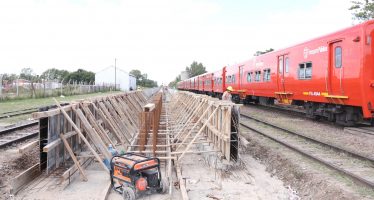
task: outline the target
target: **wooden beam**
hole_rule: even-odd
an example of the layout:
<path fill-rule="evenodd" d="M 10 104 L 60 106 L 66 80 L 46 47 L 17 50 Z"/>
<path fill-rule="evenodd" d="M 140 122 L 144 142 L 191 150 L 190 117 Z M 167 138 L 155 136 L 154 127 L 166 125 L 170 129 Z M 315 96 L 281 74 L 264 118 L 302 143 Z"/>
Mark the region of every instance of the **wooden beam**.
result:
<path fill-rule="evenodd" d="M 41 174 L 40 168 L 40 164 L 36 164 L 34 165 L 12 179 L 10 184 L 11 186 L 11 191 L 10 189 L 11 194 L 15 194 L 24 186 L 31 181 Z"/>
<path fill-rule="evenodd" d="M 31 115 L 33 119 L 37 119 L 49 117 L 60 114 L 61 112 L 59 108 L 55 108 L 47 111 L 39 112 L 35 112 L 31 114 Z M 71 111 L 73 107 L 77 106 L 72 104 L 71 104 L 69 105 L 63 106 L 62 109 L 67 112 L 67 111 Z"/>
<path fill-rule="evenodd" d="M 19 153 L 21 153 L 22 154 L 30 151 L 38 145 L 39 145 L 39 140 L 35 141 L 34 141 L 27 144 L 18 149 Z"/>
<path fill-rule="evenodd" d="M 187 146 L 183 153 L 182 154 L 179 158 L 178 161 L 180 161 L 183 157 L 185 154 L 189 149 L 193 143 L 202 132 L 210 120 L 214 115 L 218 109 L 220 107 L 216 107 L 215 109 L 210 115 L 208 119 L 200 129 L 198 133 L 196 134 L 192 140 Z M 183 140 L 182 144 L 184 142 Z M 177 147 L 177 149 L 176 152 L 178 149 Z"/>
<path fill-rule="evenodd" d="M 182 198 L 183 200 L 187 200 L 189 199 L 185 184 L 183 180 L 182 174 L 181 172 L 181 168 L 179 164 L 177 164 L 176 166 L 177 176 L 179 181 L 180 191 L 181 189 Z"/>
<path fill-rule="evenodd" d="M 78 109 L 76 109 L 75 112 L 82 123 L 83 125 L 83 127 L 86 131 L 87 135 L 89 136 L 91 140 L 94 144 L 104 156 L 105 158 L 109 160 L 112 156 L 110 152 L 108 151 L 107 147 L 96 131 L 91 125 L 83 113 L 82 110 Z"/>
<path fill-rule="evenodd" d="M 74 154 L 74 153 L 66 139 L 63 134 L 60 134 L 60 137 L 62 140 L 66 149 L 67 149 L 69 154 L 70 154 L 70 156 L 73 160 L 80 173 L 81 177 L 82 175 L 83 181 L 87 181 L 88 180 L 87 177 L 84 172 L 79 162 Z"/>
<path fill-rule="evenodd" d="M 56 147 L 60 144 L 61 144 L 62 140 L 59 138 L 57 139 L 43 147 L 43 152 L 47 152 L 52 149 Z M 77 134 L 77 132 L 75 131 L 71 131 L 69 132 L 64 134 L 65 138 L 67 139 Z"/>

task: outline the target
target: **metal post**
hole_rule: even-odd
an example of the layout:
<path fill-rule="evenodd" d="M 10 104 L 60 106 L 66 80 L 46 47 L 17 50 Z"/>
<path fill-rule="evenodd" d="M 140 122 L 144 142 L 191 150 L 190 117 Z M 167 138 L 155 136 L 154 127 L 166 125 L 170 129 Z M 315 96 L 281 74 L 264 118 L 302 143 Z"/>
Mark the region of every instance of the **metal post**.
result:
<path fill-rule="evenodd" d="M 0 77 L 0 98 L 2 95 L 2 82 L 3 74 L 1 74 Z"/>
<path fill-rule="evenodd" d="M 19 85 L 19 76 L 17 76 L 16 89 L 17 93 L 16 91 L 17 95 L 18 98 L 19 95 L 19 87 L 18 89 Z"/>
<path fill-rule="evenodd" d="M 63 89 L 63 83 L 64 79 L 62 79 L 60 89 L 61 89 L 60 92 L 61 90 L 60 97 L 64 96 L 63 95 L 62 91 Z"/>

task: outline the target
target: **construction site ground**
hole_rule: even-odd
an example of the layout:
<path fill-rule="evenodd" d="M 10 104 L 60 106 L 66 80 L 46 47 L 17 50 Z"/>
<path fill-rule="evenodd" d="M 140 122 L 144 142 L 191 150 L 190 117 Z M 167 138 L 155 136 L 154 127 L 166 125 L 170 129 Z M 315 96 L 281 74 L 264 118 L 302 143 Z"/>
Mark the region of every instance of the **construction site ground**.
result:
<path fill-rule="evenodd" d="M 186 150 L 183 159 L 179 161 L 173 156 L 171 175 L 171 193 L 162 194 L 146 192 L 138 194 L 137 199 L 151 200 L 176 199 L 183 199 L 181 182 L 183 182 L 189 199 L 224 200 L 233 199 L 289 199 L 293 200 L 300 199 L 371 199 L 373 191 L 361 187 L 330 169 L 315 163 L 295 152 L 244 128 L 240 127 L 240 134 L 246 141 L 239 146 L 239 158 L 237 162 L 224 160 L 223 155 L 218 153 L 212 142 L 205 137 L 198 137 L 199 126 L 185 130 L 191 130 L 191 134 L 196 136 L 196 141 L 189 140 L 196 143 Z M 84 168 L 88 181 L 83 181 L 78 173 L 67 182 L 60 183 L 61 173 L 73 164 L 57 170 L 47 176 L 41 175 L 26 185 L 15 195 L 9 195 L 9 180 L 34 164 L 38 159 L 38 145 L 34 150 L 22 155 L 17 150 L 25 143 L 21 143 L 1 151 L 1 190 L 0 199 L 104 199 L 123 200 L 122 195 L 112 189 L 110 182 L 110 176 L 94 158 L 92 164 Z M 258 117 L 263 117 L 279 123 L 288 124 L 281 120 L 289 120 L 285 114 L 266 112 L 256 108 L 242 107 L 242 112 L 252 112 Z M 161 113 L 162 125 L 174 123 L 169 110 L 170 104 L 165 102 L 164 106 L 169 108 Z M 175 134 L 170 127 L 162 127 L 159 134 L 160 146 L 165 145 L 165 139 L 168 134 Z M 315 135 L 324 132 L 320 130 L 317 134 L 315 124 L 319 125 L 321 129 L 328 129 L 329 126 L 294 118 L 293 121 L 297 121 L 312 127 Z M 162 175 L 168 174 L 167 163 L 168 157 L 164 156 L 161 166 Z M 182 176 L 178 177 L 177 169 L 179 165 Z M 183 143 L 181 138 L 179 141 L 170 140 L 177 143 Z M 157 151 L 165 151 L 161 147 Z M 146 144 L 151 145 L 150 139 Z M 172 152 L 178 152 L 174 148 Z"/>

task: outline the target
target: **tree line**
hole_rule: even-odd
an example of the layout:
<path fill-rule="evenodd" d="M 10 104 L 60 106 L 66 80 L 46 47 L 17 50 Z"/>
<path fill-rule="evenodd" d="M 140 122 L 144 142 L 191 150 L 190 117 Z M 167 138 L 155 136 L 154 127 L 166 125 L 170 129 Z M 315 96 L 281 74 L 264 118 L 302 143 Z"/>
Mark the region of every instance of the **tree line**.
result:
<path fill-rule="evenodd" d="M 148 75 L 144 73 L 144 75 L 140 70 L 134 69 L 130 71 L 130 74 L 134 76 L 136 78 L 137 86 L 151 88 L 159 86 L 157 85 L 159 84 L 155 81 L 150 79 L 148 79 Z"/>
<path fill-rule="evenodd" d="M 186 67 L 185 70 L 190 78 L 191 77 L 197 76 L 203 74 L 207 72 L 205 66 L 200 62 L 199 64 L 197 61 L 193 61 L 191 65 Z M 178 82 L 181 81 L 181 77 L 179 74 L 173 81 L 168 84 L 169 87 L 176 87 Z"/>
<path fill-rule="evenodd" d="M 29 81 L 32 83 L 43 81 L 52 80 L 57 80 L 58 82 L 62 82 L 65 84 L 69 82 L 74 82 L 93 83 L 95 80 L 95 73 L 93 72 L 82 69 L 79 69 L 73 72 L 70 72 L 66 70 L 61 70 L 54 68 L 52 68 L 48 69 L 41 74 L 37 75 L 32 68 L 23 68 L 20 73 L 19 76 L 16 74 L 6 74 L 8 73 L 3 74 L 2 78 L 2 82 L 5 83 L 11 83 L 18 79 L 24 79 Z"/>
<path fill-rule="evenodd" d="M 29 81 L 33 83 L 50 80 L 55 80 L 59 82 L 63 82 L 64 84 L 76 82 L 80 83 L 93 84 L 95 80 L 95 72 L 89 71 L 83 69 L 79 69 L 73 72 L 70 72 L 66 70 L 53 68 L 48 69 L 39 75 L 36 74 L 32 68 L 23 68 L 19 76 L 16 74 L 3 74 L 2 79 L 2 84 L 9 84 L 13 82 L 18 79 L 24 79 Z M 148 74 L 142 74 L 140 70 L 134 69 L 129 73 L 135 76 L 137 81 L 137 85 L 143 87 L 157 87 L 157 82 L 153 80 L 148 79 Z"/>

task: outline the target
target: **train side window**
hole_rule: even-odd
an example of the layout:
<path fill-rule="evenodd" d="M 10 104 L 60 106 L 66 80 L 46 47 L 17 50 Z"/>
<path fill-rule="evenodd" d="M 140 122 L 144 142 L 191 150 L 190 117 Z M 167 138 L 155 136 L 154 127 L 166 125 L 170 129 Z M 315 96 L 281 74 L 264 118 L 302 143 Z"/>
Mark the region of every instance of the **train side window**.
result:
<path fill-rule="evenodd" d="M 265 69 L 264 72 L 263 81 L 268 82 L 266 81 L 270 81 L 270 69 Z"/>
<path fill-rule="evenodd" d="M 283 71 L 283 57 L 279 57 L 279 73 L 282 73 Z"/>
<path fill-rule="evenodd" d="M 232 83 L 235 83 L 235 75 L 232 75 Z"/>
<path fill-rule="evenodd" d="M 231 83 L 231 76 L 228 76 L 227 81 L 227 83 Z"/>
<path fill-rule="evenodd" d="M 299 79 L 311 79 L 312 75 L 312 63 L 310 62 L 306 63 L 303 63 L 299 64 Z"/>
<path fill-rule="evenodd" d="M 338 46 L 338 47 L 335 48 L 335 67 L 337 68 L 341 68 L 342 66 L 342 48 Z"/>
<path fill-rule="evenodd" d="M 287 56 L 285 59 L 285 73 L 288 73 L 289 71 L 289 59 Z"/>
<path fill-rule="evenodd" d="M 253 72 L 248 72 L 247 75 L 247 82 L 252 82 L 252 76 Z"/>
<path fill-rule="evenodd" d="M 312 76 L 312 63 L 306 63 L 305 74 L 305 79 L 310 79 Z"/>
<path fill-rule="evenodd" d="M 259 82 L 261 79 L 261 71 L 256 71 L 255 74 L 255 82 Z"/>

